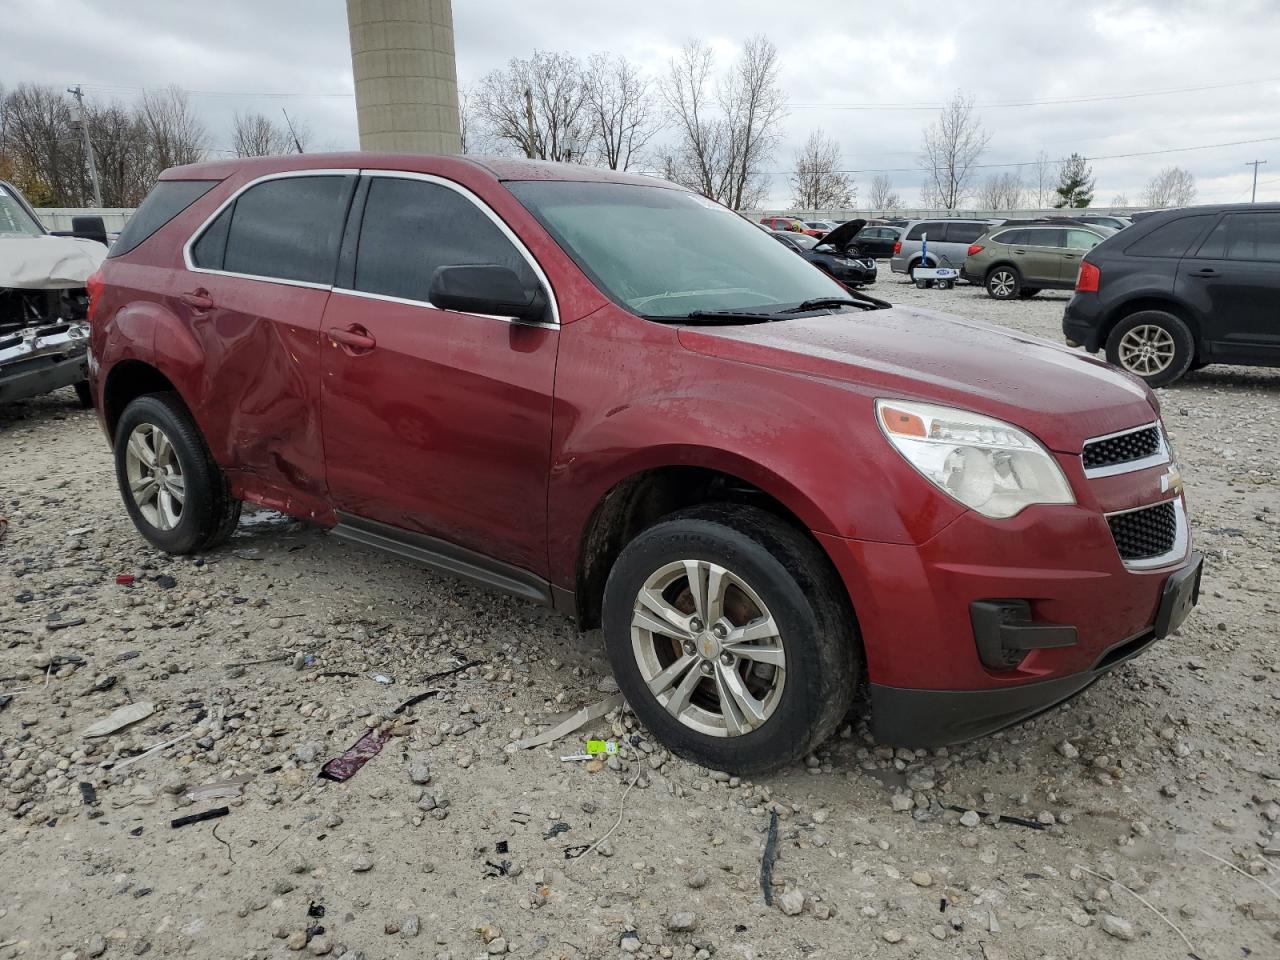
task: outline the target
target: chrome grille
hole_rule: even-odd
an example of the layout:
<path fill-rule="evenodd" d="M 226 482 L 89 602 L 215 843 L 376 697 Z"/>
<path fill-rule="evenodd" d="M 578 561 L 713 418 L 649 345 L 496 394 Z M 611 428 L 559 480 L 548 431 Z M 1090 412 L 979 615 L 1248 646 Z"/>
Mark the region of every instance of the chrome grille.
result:
<path fill-rule="evenodd" d="M 1109 515 L 1107 521 L 1121 558 L 1126 561 L 1145 560 L 1169 554 L 1173 550 L 1178 539 L 1178 519 L 1174 500 L 1147 507 Z"/>
<path fill-rule="evenodd" d="M 1155 424 L 1135 430 L 1086 442 L 1083 451 L 1083 462 L 1086 470 L 1094 470 L 1142 460 L 1159 455 L 1163 448 L 1159 426 Z"/>

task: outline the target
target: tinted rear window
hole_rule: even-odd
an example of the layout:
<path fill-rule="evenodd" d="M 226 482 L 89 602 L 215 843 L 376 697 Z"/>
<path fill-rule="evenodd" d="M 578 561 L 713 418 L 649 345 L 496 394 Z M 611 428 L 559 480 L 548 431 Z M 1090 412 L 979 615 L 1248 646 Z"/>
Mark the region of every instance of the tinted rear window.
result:
<path fill-rule="evenodd" d="M 987 232 L 991 225 L 984 223 L 956 222 L 947 224 L 946 241 L 956 243 L 972 243 Z"/>
<path fill-rule="evenodd" d="M 1013 229 L 1004 231 L 996 234 L 991 238 L 994 242 L 1007 245 L 1021 245 L 1026 243 L 1028 231 L 1019 229 Z"/>
<path fill-rule="evenodd" d="M 1200 247 L 1197 256 L 1202 258 L 1270 262 L 1280 262 L 1280 213 L 1242 213 L 1226 215 Z"/>
<path fill-rule="evenodd" d="M 236 199 L 228 232 L 223 270 L 231 272 L 268 278 L 328 284 L 334 280 L 340 238 L 344 223 L 347 203 L 354 178 L 336 175 L 294 177 L 265 181 L 250 188 Z"/>
<path fill-rule="evenodd" d="M 1128 255 L 1148 257 L 1182 257 L 1213 219 L 1213 215 L 1197 215 L 1177 219 L 1157 227 L 1145 236 L 1128 246 L 1125 251 Z"/>
<path fill-rule="evenodd" d="M 940 241 L 943 236 L 943 232 L 945 228 L 945 223 L 941 222 L 925 222 L 917 224 L 911 228 L 906 238 L 908 240 L 920 240 L 926 233 L 936 241 Z"/>
<path fill-rule="evenodd" d="M 158 182 L 130 219 L 108 253 L 108 257 L 115 257 L 131 251 L 220 182 L 216 180 L 165 180 Z"/>

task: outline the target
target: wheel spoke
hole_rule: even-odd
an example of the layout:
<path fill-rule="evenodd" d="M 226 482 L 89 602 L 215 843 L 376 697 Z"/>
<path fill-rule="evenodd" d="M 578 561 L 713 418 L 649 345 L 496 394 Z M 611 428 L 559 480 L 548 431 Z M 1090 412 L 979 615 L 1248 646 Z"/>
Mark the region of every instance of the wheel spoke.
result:
<path fill-rule="evenodd" d="M 148 467 L 154 467 L 156 463 L 155 455 L 141 431 L 135 431 L 130 437 L 128 443 L 128 451 L 142 464 Z"/>
<path fill-rule="evenodd" d="M 668 711 L 678 717 L 689 708 L 692 696 L 703 677 L 699 670 L 691 669 L 686 673 L 665 704 Z"/>
<path fill-rule="evenodd" d="M 688 583 L 688 587 L 693 599 L 696 615 L 705 624 L 711 623 L 707 615 L 708 602 L 707 597 L 707 583 L 710 565 L 702 561 L 686 560 L 684 564 Z"/>
<path fill-rule="evenodd" d="M 157 428 L 153 430 L 152 442 L 154 443 L 156 464 L 166 464 L 171 457 L 172 451 L 172 447 L 165 433 Z"/>
<path fill-rule="evenodd" d="M 708 564 L 707 587 L 707 602 L 705 623 L 709 625 L 719 622 L 724 616 L 724 606 L 726 590 L 730 584 L 728 573 L 724 568 L 714 564 Z"/>
<path fill-rule="evenodd" d="M 659 698 L 681 679 L 697 662 L 697 657 L 685 654 L 680 657 L 647 682 L 650 691 Z"/>
<path fill-rule="evenodd" d="M 779 636 L 779 631 L 775 622 L 771 616 L 766 615 L 740 627 L 736 627 L 731 631 L 726 639 L 726 644 L 730 645 L 747 644 L 762 640 L 772 639 Z"/>
<path fill-rule="evenodd" d="M 736 733 L 745 733 L 763 723 L 765 718 L 763 704 L 749 693 L 735 669 L 723 665 L 717 662 L 715 666 L 715 681 L 720 700 L 722 714 L 729 729 Z"/>
<path fill-rule="evenodd" d="M 633 626 L 682 639 L 692 639 L 693 635 L 688 627 L 688 619 L 685 615 L 665 601 L 660 595 L 649 589 L 641 589 L 637 599 L 637 606 L 633 616 Z"/>
<path fill-rule="evenodd" d="M 185 482 L 183 476 L 178 473 L 170 473 L 166 479 L 166 485 L 170 494 L 180 507 L 185 501 Z"/>
<path fill-rule="evenodd" d="M 785 667 L 785 655 L 783 650 L 776 646 L 763 646 L 751 644 L 733 644 L 724 646 L 724 651 L 758 663 L 767 664 L 779 667 Z"/>
<path fill-rule="evenodd" d="M 156 496 L 159 490 L 159 485 L 152 476 L 148 475 L 139 478 L 131 482 L 130 489 L 136 503 L 140 506 L 151 502 Z"/>

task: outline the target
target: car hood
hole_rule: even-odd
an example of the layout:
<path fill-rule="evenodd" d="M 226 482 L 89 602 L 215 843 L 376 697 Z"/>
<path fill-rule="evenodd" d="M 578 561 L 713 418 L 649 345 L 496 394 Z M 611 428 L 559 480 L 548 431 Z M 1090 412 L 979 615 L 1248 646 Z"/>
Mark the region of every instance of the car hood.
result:
<path fill-rule="evenodd" d="M 1048 447 L 1062 453 L 1080 454 L 1085 440 L 1150 422 L 1155 418 L 1153 395 L 1142 382 L 1104 363 L 1047 341 L 926 309 L 896 307 L 859 313 L 840 313 L 744 326 L 682 327 L 678 336 L 687 349 L 719 358 L 846 382 L 873 396 L 928 401 L 987 414 L 1029 430 Z"/>
<path fill-rule="evenodd" d="M 98 268 L 106 256 L 107 248 L 97 241 L 45 235 L 38 237 L 14 238 L 0 238 L 0 287 L 28 289 L 59 289 L 84 286 L 87 280 Z"/>
<path fill-rule="evenodd" d="M 846 246 L 866 224 L 866 219 L 855 219 L 840 225 L 823 236 L 820 242 L 832 244 L 838 251 Z"/>

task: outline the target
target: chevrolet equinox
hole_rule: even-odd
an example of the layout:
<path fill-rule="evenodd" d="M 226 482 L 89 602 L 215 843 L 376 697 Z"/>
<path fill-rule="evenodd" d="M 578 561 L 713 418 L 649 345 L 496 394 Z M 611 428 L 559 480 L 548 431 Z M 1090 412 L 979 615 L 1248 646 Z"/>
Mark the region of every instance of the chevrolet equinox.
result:
<path fill-rule="evenodd" d="M 147 541 L 178 555 L 226 542 L 245 500 L 330 528 L 333 535 L 555 608 L 602 632 L 619 686 L 637 715 L 674 752 L 720 770 L 762 772 L 811 752 L 859 700 L 880 740 L 924 747 L 986 734 L 1064 700 L 1176 628 L 1196 601 L 1201 561 L 1191 549 L 1179 476 L 1152 391 L 1129 375 L 1058 346 L 924 309 L 904 309 L 852 292 L 726 208 L 664 181 L 583 167 L 516 160 L 350 153 L 218 162 L 167 170 L 90 285 L 91 386 L 128 512 Z"/>

